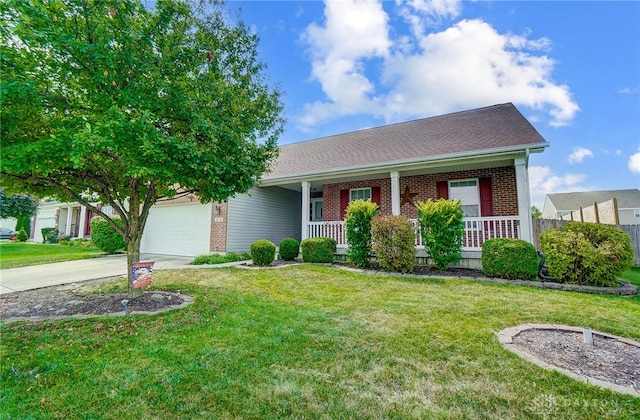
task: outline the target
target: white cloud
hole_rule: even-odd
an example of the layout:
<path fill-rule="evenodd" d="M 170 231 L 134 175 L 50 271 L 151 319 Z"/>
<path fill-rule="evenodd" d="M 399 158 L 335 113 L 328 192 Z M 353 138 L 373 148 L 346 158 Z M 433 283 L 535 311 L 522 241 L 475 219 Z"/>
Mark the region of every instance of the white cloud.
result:
<path fill-rule="evenodd" d="M 426 15 L 451 17 L 458 16 L 461 2 L 411 0 L 400 3 L 403 16 L 408 19 L 413 30 L 412 35 L 403 35 L 397 39 L 392 39 L 388 16 L 378 0 L 349 0 L 339 1 L 325 0 L 325 22 L 321 25 L 313 24 L 308 27 L 303 38 L 310 48 L 312 63 L 312 77 L 320 83 L 326 96 L 324 100 L 306 105 L 298 122 L 307 127 L 347 115 L 366 114 L 383 118 L 389 122 L 440 114 L 465 109 L 507 102 L 547 113 L 550 126 L 568 125 L 579 109 L 572 96 L 568 86 L 553 82 L 552 75 L 556 62 L 546 55 L 552 44 L 547 38 L 531 39 L 529 33 L 518 35 L 508 33 L 502 34 L 482 20 L 463 20 L 443 31 L 424 34 L 415 28 L 425 22 Z"/>
<path fill-rule="evenodd" d="M 585 174 L 568 173 L 562 174 L 557 173 L 547 166 L 529 166 L 529 178 L 531 201 L 532 205 L 536 205 L 541 211 L 547 194 L 555 193 L 581 191 L 585 191 L 591 189 L 581 184 L 588 178 Z"/>
<path fill-rule="evenodd" d="M 426 31 L 426 26 L 438 23 L 444 18 L 457 18 L 461 12 L 462 4 L 461 0 L 396 0 L 396 4 L 400 6 L 399 13 L 409 25 L 414 35 L 420 36 Z"/>
<path fill-rule="evenodd" d="M 640 151 L 630 156 L 628 162 L 628 166 L 632 173 L 636 174 L 640 174 Z"/>
<path fill-rule="evenodd" d="M 365 73 L 364 60 L 387 56 L 391 45 L 388 35 L 388 15 L 384 12 L 380 3 L 375 0 L 354 0 L 336 1 L 326 0 L 325 5 L 325 26 L 320 26 L 314 23 L 309 26 L 302 39 L 309 45 L 309 50 L 312 61 L 312 77 L 321 84 L 328 101 L 306 104 L 304 113 L 300 120 L 303 126 L 312 126 L 320 122 L 344 115 L 360 113 L 376 113 L 376 106 L 370 99 L 375 90 L 374 84 L 370 82 Z"/>
<path fill-rule="evenodd" d="M 635 94 L 640 93 L 640 86 L 632 87 L 628 87 L 628 86 L 618 90 L 618 93 L 623 94 Z"/>
<path fill-rule="evenodd" d="M 573 150 L 567 159 L 570 164 L 578 163 L 582 163 L 586 157 L 593 157 L 594 155 L 592 151 L 586 148 L 578 146 L 573 148 Z"/>

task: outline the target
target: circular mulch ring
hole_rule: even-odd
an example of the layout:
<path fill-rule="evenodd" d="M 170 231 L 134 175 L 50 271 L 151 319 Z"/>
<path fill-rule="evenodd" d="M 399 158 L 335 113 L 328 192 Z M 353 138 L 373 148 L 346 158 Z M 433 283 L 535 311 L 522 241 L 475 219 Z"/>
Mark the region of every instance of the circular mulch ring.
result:
<path fill-rule="evenodd" d="M 127 293 L 95 294 L 84 291 L 85 284 L 72 284 L 70 285 L 56 286 L 7 294 L 0 296 L 0 320 L 7 322 L 23 320 L 32 321 L 38 321 L 46 319 L 85 318 L 95 316 L 120 316 L 130 314 L 152 314 L 185 307 L 194 301 L 193 297 L 176 292 L 161 291 L 153 290 L 144 292 L 141 296 L 134 298 L 129 298 Z"/>
<path fill-rule="evenodd" d="M 640 343 L 629 339 L 591 330 L 592 344 L 589 344 L 583 328 L 549 324 L 524 324 L 499 331 L 498 335 L 500 342 L 505 348 L 540 366 L 560 372 L 578 380 L 630 395 L 640 397 Z"/>

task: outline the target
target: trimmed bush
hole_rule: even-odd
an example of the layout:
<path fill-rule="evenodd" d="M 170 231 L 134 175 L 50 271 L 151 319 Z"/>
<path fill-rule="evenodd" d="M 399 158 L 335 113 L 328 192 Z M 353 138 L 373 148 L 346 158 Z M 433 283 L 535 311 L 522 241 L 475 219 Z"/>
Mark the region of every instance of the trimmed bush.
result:
<path fill-rule="evenodd" d="M 300 243 L 296 239 L 290 238 L 284 238 L 279 244 L 279 254 L 281 259 L 287 261 L 291 261 L 295 260 L 298 256 L 300 251 Z"/>
<path fill-rule="evenodd" d="M 373 218 L 378 212 L 377 205 L 369 200 L 354 200 L 347 206 L 345 218 L 346 238 L 349 248 L 347 254 L 348 260 L 358 267 L 365 267 L 369 266 L 369 256 L 371 249 L 371 222 Z"/>
<path fill-rule="evenodd" d="M 269 265 L 273 262 L 275 258 L 276 246 L 271 241 L 264 239 L 260 239 L 251 244 L 250 248 L 250 252 L 252 260 L 255 265 L 261 266 L 265 266 Z"/>
<path fill-rule="evenodd" d="M 118 232 L 102 217 L 97 216 L 92 218 L 90 222 L 91 236 L 91 240 L 96 246 L 106 253 L 112 254 L 126 249 L 126 243 L 122 235 Z M 118 218 L 114 218 L 115 223 L 122 227 L 124 223 Z"/>
<path fill-rule="evenodd" d="M 433 265 L 440 271 L 446 270 L 450 264 L 454 264 L 460 261 L 462 254 L 462 236 L 464 232 L 463 213 L 460 200 L 450 200 L 440 199 L 436 201 L 429 199 L 424 202 L 417 202 L 416 207 L 419 218 L 420 230 L 424 245 L 426 250 L 433 261 Z"/>
<path fill-rule="evenodd" d="M 22 216 L 17 219 L 15 230 L 15 231 L 20 232 L 20 230 L 24 229 L 28 239 L 29 236 L 30 238 L 31 230 L 31 217 L 29 216 Z"/>
<path fill-rule="evenodd" d="M 26 242 L 28 238 L 28 234 L 26 232 L 24 228 L 22 228 L 18 233 L 16 236 L 16 240 L 19 242 Z"/>
<path fill-rule="evenodd" d="M 324 238 L 312 238 L 306 239 L 301 242 L 302 256 L 304 262 L 317 263 L 328 263 L 333 262 L 335 250 L 338 248 L 335 240 L 331 238 Z"/>
<path fill-rule="evenodd" d="M 548 230 L 540 234 L 540 245 L 546 261 L 550 276 L 556 278 L 559 282 L 582 285 L 609 287 L 615 287 L 619 285 L 617 278 L 632 265 L 634 252 L 631 243 L 631 238 L 627 233 L 613 226 L 590 223 L 574 222 L 569 222 L 560 228 Z"/>
<path fill-rule="evenodd" d="M 413 271 L 415 264 L 415 231 L 411 221 L 401 216 L 389 216 L 375 219 L 372 221 L 372 249 L 376 254 L 378 265 L 385 270 L 394 271 L 405 273 Z"/>
<path fill-rule="evenodd" d="M 248 260 L 252 259 L 250 254 L 246 252 L 240 253 L 228 253 L 223 255 L 217 254 L 212 254 L 202 255 L 195 257 L 191 264 L 196 265 L 210 264 L 211 265 Z"/>
<path fill-rule="evenodd" d="M 65 246 L 81 248 L 88 248 L 96 246 L 88 239 L 84 238 L 78 238 L 73 240 L 69 239 L 64 239 L 59 241 L 59 244 Z"/>
<path fill-rule="evenodd" d="M 539 259 L 535 247 L 531 244 L 523 240 L 519 239 L 498 238 L 489 240 L 483 243 L 482 248 L 482 264 L 483 272 L 486 276 L 512 280 L 520 279 L 523 280 L 536 280 L 539 267 Z"/>
<path fill-rule="evenodd" d="M 53 227 L 44 227 L 46 228 L 41 228 L 41 232 L 43 237 L 43 243 L 48 244 L 54 244 L 58 242 L 58 241 L 57 237 L 58 233 L 57 229 Z"/>

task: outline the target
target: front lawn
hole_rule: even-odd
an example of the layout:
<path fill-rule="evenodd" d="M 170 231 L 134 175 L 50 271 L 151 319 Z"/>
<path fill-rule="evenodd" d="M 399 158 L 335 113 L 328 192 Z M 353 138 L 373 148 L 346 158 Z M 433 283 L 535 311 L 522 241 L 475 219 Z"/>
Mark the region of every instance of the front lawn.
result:
<path fill-rule="evenodd" d="M 0 268 L 4 269 L 41 264 L 97 257 L 104 253 L 98 248 L 86 248 L 58 245 L 60 244 L 42 244 L 11 242 L 0 242 Z"/>
<path fill-rule="evenodd" d="M 154 272 L 154 288 L 177 291 L 195 296 L 195 302 L 187 308 L 154 315 L 11 323 L 2 325 L 0 410 L 3 418 L 385 418 L 490 418 L 511 419 L 534 418 L 640 418 L 640 399 L 589 385 L 537 366 L 502 348 L 495 334 L 504 328 L 524 323 L 553 323 L 582 326 L 640 340 L 640 299 L 584 294 L 461 280 L 424 279 L 353 273 L 330 267 L 302 265 L 278 269 L 245 270 L 236 268 L 165 271 Z M 127 283 L 120 281 L 99 286 L 104 290 L 123 289 Z"/>

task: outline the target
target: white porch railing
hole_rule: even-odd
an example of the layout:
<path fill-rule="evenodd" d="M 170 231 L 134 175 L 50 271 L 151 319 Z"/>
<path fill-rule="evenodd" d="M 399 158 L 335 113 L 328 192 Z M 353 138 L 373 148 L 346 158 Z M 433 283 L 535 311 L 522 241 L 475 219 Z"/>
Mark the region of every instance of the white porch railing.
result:
<path fill-rule="evenodd" d="M 499 238 L 519 238 L 519 216 L 496 216 L 494 217 L 468 217 L 463 219 L 465 227 L 463 235 L 463 251 L 480 251 L 484 242 L 490 239 Z M 330 237 L 336 240 L 338 246 L 346 247 L 346 231 L 343 221 L 324 221 L 320 222 L 309 222 L 308 229 L 308 238 L 321 237 Z M 423 249 L 422 237 L 419 233 L 419 226 L 417 220 L 411 220 L 416 231 L 416 239 L 415 243 L 417 249 Z"/>
<path fill-rule="evenodd" d="M 308 238 L 325 237 L 333 238 L 336 241 L 338 246 L 346 246 L 346 230 L 343 221 L 323 221 L 321 222 L 309 222 L 308 228 L 309 230 Z"/>

